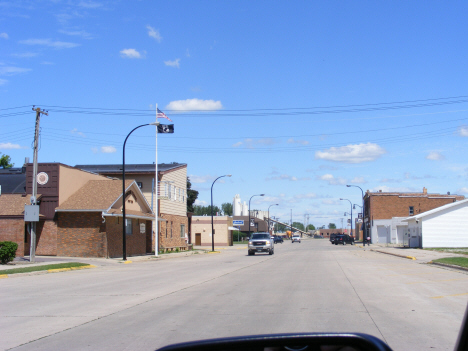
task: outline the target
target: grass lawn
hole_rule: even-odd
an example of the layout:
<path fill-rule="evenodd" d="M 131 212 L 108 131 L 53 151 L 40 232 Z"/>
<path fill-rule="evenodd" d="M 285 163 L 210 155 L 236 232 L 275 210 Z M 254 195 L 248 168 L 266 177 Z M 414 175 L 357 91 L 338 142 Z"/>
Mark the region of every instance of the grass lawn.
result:
<path fill-rule="evenodd" d="M 53 264 L 47 265 L 17 268 L 5 270 L 0 270 L 0 275 L 9 274 L 23 273 L 27 273 L 37 271 L 41 271 L 53 269 L 75 268 L 78 267 L 91 266 L 88 264 L 75 262 L 71 262 L 69 263 Z"/>
<path fill-rule="evenodd" d="M 427 248 L 423 250 L 428 250 L 435 251 L 452 253 L 468 255 L 468 248 Z"/>
<path fill-rule="evenodd" d="M 432 261 L 434 262 L 460 266 L 463 267 L 468 267 L 468 258 L 464 257 L 448 257 L 446 258 L 442 258 L 434 260 Z"/>

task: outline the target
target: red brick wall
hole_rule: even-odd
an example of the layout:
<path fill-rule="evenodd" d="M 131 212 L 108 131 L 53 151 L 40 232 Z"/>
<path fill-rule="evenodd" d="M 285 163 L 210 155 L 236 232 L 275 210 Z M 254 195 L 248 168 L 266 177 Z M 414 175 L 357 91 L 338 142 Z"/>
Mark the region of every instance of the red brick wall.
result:
<path fill-rule="evenodd" d="M 102 222 L 101 212 L 80 212 L 60 212 L 58 216 L 57 243 L 57 256 L 85 257 L 106 257 L 106 253 L 107 249 L 106 240 L 105 226 Z"/>
<path fill-rule="evenodd" d="M 163 214 L 162 213 L 160 217 L 165 219 L 168 221 L 159 221 L 159 231 L 160 229 L 159 238 L 159 248 L 163 247 L 186 246 L 185 237 L 181 237 L 180 229 L 180 225 L 183 224 L 185 225 L 185 233 L 188 233 L 188 216 L 182 216 Z M 172 237 L 171 234 L 171 228 L 172 230 Z"/>
<path fill-rule="evenodd" d="M 57 256 L 57 223 L 52 220 L 45 220 L 37 223 L 36 228 L 36 255 L 49 256 Z"/>
<path fill-rule="evenodd" d="M 152 229 L 151 221 L 147 221 L 139 219 L 132 219 L 132 235 L 126 235 L 126 252 L 127 256 L 142 255 L 146 254 L 147 242 L 147 235 L 151 235 Z M 106 217 L 106 224 L 108 249 L 108 257 L 123 257 L 123 252 L 122 217 Z M 146 233 L 140 233 L 140 223 L 144 222 L 146 223 Z"/>
<path fill-rule="evenodd" d="M 409 210 L 410 205 L 414 207 L 414 215 L 454 202 L 454 198 L 439 198 L 417 197 L 401 197 L 394 195 L 383 195 L 379 196 L 370 196 L 370 213 L 371 219 L 389 219 L 393 217 L 410 217 Z"/>
<path fill-rule="evenodd" d="M 25 252 L 24 237 L 24 221 L 22 218 L 18 218 L 6 219 L 2 218 L 0 221 L 0 241 L 10 241 L 18 243 L 18 248 L 16 252 L 16 257 L 24 257 Z"/>

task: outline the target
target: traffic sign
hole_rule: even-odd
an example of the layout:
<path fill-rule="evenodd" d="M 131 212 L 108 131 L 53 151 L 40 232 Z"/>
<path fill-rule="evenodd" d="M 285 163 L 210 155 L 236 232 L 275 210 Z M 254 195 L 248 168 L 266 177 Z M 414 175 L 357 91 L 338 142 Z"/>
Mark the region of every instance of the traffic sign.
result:
<path fill-rule="evenodd" d="M 244 224 L 244 220 L 233 220 L 233 225 L 238 226 L 243 226 Z"/>

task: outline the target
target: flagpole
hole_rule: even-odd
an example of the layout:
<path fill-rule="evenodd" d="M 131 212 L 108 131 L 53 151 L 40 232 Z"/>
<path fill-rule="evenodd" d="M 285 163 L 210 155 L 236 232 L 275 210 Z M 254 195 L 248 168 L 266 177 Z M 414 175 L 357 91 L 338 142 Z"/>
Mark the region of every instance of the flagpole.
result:
<path fill-rule="evenodd" d="M 159 195 L 158 188 L 158 154 L 157 150 L 158 130 L 158 125 L 156 129 L 155 144 L 156 148 L 155 155 L 155 207 L 155 221 L 156 225 L 155 236 L 155 256 L 157 257 L 159 254 L 159 236 L 158 215 L 158 210 L 159 212 L 158 203 L 158 193 Z M 156 124 L 158 121 L 158 116 L 157 118 L 158 112 L 158 105 L 156 102 Z"/>

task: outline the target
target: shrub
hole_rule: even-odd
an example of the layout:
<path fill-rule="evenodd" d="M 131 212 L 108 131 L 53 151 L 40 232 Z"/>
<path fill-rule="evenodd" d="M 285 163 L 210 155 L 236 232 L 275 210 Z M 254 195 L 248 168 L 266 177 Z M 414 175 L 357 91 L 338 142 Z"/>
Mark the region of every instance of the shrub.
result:
<path fill-rule="evenodd" d="M 18 247 L 18 244 L 14 242 L 8 241 L 2 241 L 4 242 L 0 242 L 0 260 L 1 264 L 6 264 L 11 261 L 13 261 L 16 256 L 16 251 Z"/>

